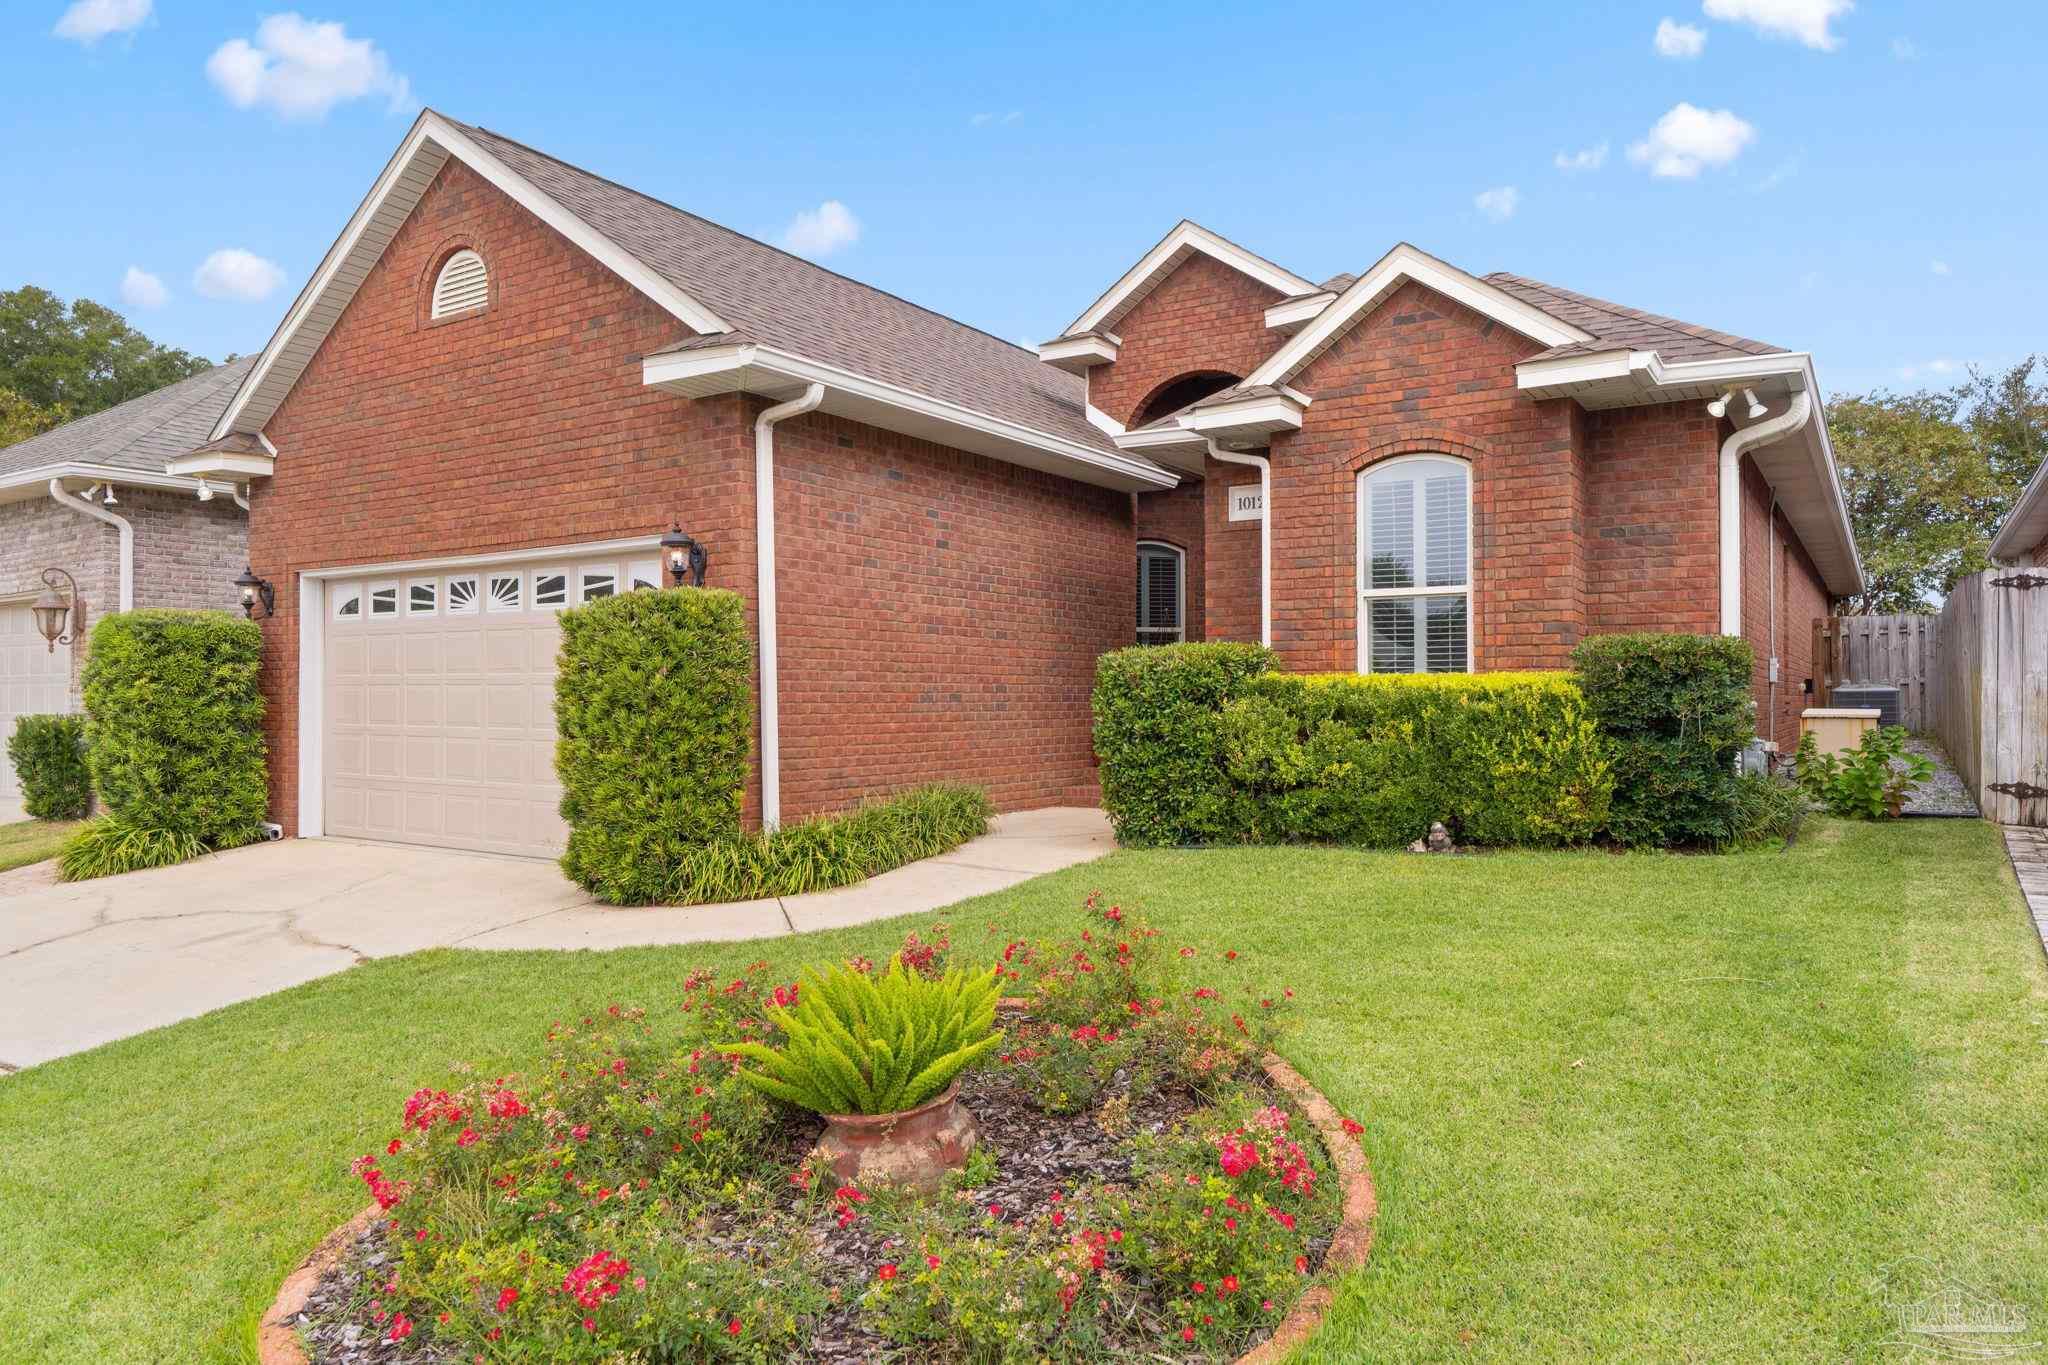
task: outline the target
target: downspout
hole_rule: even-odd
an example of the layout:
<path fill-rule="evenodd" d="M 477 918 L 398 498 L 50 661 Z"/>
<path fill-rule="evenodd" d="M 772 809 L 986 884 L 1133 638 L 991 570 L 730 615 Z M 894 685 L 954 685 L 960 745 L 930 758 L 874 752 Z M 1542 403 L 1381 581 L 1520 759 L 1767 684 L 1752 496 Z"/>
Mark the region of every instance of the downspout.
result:
<path fill-rule="evenodd" d="M 774 427 L 783 420 L 807 413 L 819 407 L 826 391 L 823 384 L 813 382 L 798 398 L 769 408 L 759 415 L 755 428 L 756 545 L 761 737 L 761 809 L 763 830 L 774 830 L 780 823 L 780 761 L 776 563 L 776 531 L 774 493 Z"/>
<path fill-rule="evenodd" d="M 50 498 L 68 509 L 115 527 L 119 534 L 118 610 L 127 611 L 133 609 L 133 528 L 126 519 L 64 490 L 62 478 L 52 478 L 47 486 Z"/>
<path fill-rule="evenodd" d="M 1794 395 L 1787 412 L 1732 433 L 1721 446 L 1719 474 L 1721 634 L 1739 636 L 1743 633 L 1741 593 L 1741 506 L 1740 463 L 1743 453 L 1803 428 L 1813 416 L 1811 393 L 1804 390 Z"/>
<path fill-rule="evenodd" d="M 1779 639 L 1779 599 L 1782 575 L 1780 569 L 1775 523 L 1779 502 L 1777 492 L 1773 489 L 1768 513 L 1766 546 L 1768 555 L 1767 581 L 1770 598 L 1770 618 L 1769 657 L 1767 668 L 1770 710 L 1768 739 L 1775 743 L 1777 739 L 1780 676 L 1782 672 Z"/>
<path fill-rule="evenodd" d="M 1260 533 L 1260 643 L 1267 648 L 1271 648 L 1271 538 L 1272 510 L 1270 491 L 1270 459 L 1266 456 L 1225 452 L 1213 438 L 1205 438 L 1209 456 L 1224 463 L 1255 467 L 1260 471 L 1261 504 Z"/>

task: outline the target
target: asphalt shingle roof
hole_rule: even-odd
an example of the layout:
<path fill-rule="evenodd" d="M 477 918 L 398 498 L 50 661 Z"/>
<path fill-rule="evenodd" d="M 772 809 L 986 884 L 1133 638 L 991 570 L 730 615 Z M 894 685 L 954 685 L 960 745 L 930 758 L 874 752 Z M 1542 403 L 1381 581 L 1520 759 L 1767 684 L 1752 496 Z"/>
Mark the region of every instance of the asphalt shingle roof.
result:
<path fill-rule="evenodd" d="M 1784 348 L 1602 300 L 1506 272 L 1495 272 L 1484 277 L 1486 282 L 1547 313 L 1594 336 L 1596 341 L 1552 348 L 1533 358 L 1545 359 L 1622 348 L 1656 351 L 1667 362 L 1703 360 L 1742 355 L 1762 355 L 1782 352 Z"/>
<path fill-rule="evenodd" d="M 488 130 L 459 124 L 484 147 L 569 210 L 719 316 L 748 340 L 1037 429 L 1102 451 L 1116 448 L 1086 419 L 1084 381 L 1039 361 L 1035 353 L 585 171 Z M 732 336 L 687 341 L 693 345 L 728 344 Z"/>
<path fill-rule="evenodd" d="M 203 444 L 257 358 L 253 354 L 208 370 L 106 410 L 67 423 L 35 437 L 0 449 L 0 479 L 55 465 L 79 464 L 162 474 L 166 462 Z"/>

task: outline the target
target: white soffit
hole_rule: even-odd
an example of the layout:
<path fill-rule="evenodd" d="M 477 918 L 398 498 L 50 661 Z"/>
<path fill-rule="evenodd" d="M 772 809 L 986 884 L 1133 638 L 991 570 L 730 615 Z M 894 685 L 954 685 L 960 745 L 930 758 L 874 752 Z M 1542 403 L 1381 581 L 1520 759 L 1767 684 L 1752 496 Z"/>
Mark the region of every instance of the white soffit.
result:
<path fill-rule="evenodd" d="M 1989 553 L 1994 559 L 2011 563 L 2022 562 L 2048 535 L 2048 462 L 2044 462 L 2032 477 L 1990 545 Z"/>
<path fill-rule="evenodd" d="M 450 156 L 462 161 L 503 192 L 701 335 L 732 330 L 714 313 L 545 194 L 431 109 L 421 115 L 299 295 L 212 432 L 214 440 L 234 431 L 257 433 L 281 404 L 388 245 Z"/>
<path fill-rule="evenodd" d="M 819 410 L 870 425 L 1083 482 L 1130 492 L 1175 487 L 1179 476 L 1139 454 L 1124 454 L 1085 445 L 943 400 L 753 343 L 701 347 L 647 356 L 643 361 L 643 383 L 692 399 L 719 393 L 742 392 L 782 401 L 801 393 L 812 383 L 823 383 L 827 392 Z"/>
<path fill-rule="evenodd" d="M 1042 362 L 1072 373 L 1083 374 L 1093 366 L 1115 362 L 1119 353 L 1119 343 L 1105 336 L 1092 335 L 1058 339 L 1040 344 L 1036 349 L 1038 357 Z"/>
<path fill-rule="evenodd" d="M 1286 296 L 1317 293 L 1318 286 L 1184 218 L 1064 331 L 1064 336 L 1113 326 L 1193 253 L 1205 254 Z"/>
<path fill-rule="evenodd" d="M 1591 342 L 1587 333 L 1405 243 L 1399 244 L 1334 300 L 1309 323 L 1243 381 L 1243 387 L 1284 384 L 1336 342 L 1354 324 L 1403 283 L 1412 280 L 1548 347 Z"/>

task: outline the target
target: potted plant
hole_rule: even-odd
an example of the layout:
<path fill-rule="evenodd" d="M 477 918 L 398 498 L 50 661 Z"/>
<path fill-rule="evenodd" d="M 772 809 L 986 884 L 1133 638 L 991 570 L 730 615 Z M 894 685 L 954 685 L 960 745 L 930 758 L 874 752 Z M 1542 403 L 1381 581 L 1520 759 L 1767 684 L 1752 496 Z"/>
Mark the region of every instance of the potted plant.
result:
<path fill-rule="evenodd" d="M 997 973 L 954 968 L 934 978 L 908 968 L 899 953 L 880 974 L 839 967 L 806 970 L 798 984 L 793 1007 L 770 1006 L 765 1013 L 782 1034 L 779 1046 L 746 1041 L 721 1047 L 758 1064 L 741 1077 L 763 1093 L 821 1114 L 827 1126 L 819 1144 L 839 1178 L 854 1183 L 889 1181 L 928 1191 L 937 1189 L 948 1170 L 961 1168 L 978 1140 L 971 1116 L 958 1102 L 960 1072 L 994 1050 L 1003 1036 L 994 1021 L 998 989 Z"/>

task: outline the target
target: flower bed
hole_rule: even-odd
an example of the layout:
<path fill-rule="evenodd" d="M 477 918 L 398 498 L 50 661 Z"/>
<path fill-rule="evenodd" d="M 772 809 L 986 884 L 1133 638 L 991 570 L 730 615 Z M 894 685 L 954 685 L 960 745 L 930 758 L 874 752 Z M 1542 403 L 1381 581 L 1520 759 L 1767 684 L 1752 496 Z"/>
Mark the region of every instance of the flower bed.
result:
<path fill-rule="evenodd" d="M 313 1360 L 751 1360 L 1229 1358 L 1270 1338 L 1307 1301 L 1324 1267 L 1362 1262 L 1372 1205 L 1355 1132 L 1266 1049 L 1289 1004 L 1287 992 L 1245 991 L 1235 957 L 1178 945 L 1092 901 L 1073 942 L 990 942 L 1008 989 L 1000 1050 L 959 1082 L 981 1142 L 935 1195 L 839 1182 L 814 1150 L 823 1122 L 740 1079 L 747 1063 L 720 1048 L 739 1037 L 776 1045 L 776 1009 L 798 989 L 760 963 L 730 982 L 692 974 L 679 1007 L 653 1014 L 620 1006 L 549 1032 L 555 1052 L 542 1073 L 418 1091 L 405 1106 L 400 1134 L 353 1166 L 379 1208 L 313 1282 L 298 1324 Z M 951 949 L 943 934 L 907 940 L 902 961 L 937 977 Z"/>

